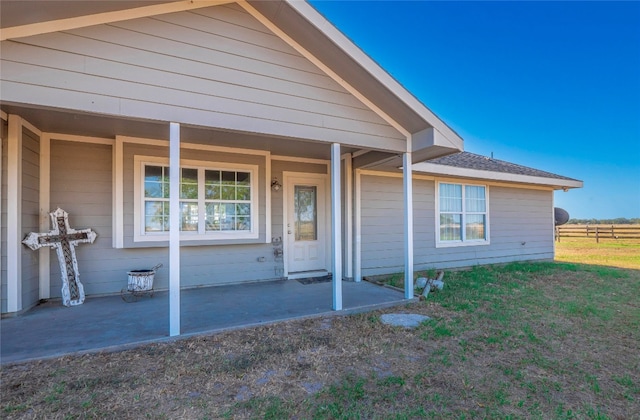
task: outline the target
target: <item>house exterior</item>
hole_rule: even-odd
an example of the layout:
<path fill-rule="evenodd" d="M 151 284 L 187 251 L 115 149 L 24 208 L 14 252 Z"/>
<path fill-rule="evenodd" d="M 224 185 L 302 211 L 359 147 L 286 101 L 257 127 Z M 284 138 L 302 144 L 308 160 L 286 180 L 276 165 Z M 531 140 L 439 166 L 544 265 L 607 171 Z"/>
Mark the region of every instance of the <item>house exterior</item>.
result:
<path fill-rule="evenodd" d="M 48 212 L 61 208 L 67 211 L 72 228 L 92 228 L 98 235 L 94 243 L 76 248 L 83 287 L 88 297 L 118 293 L 126 286 L 126 272 L 162 263 L 169 268 L 156 274 L 155 288 L 170 290 L 171 335 L 179 334 L 180 288 L 333 274 L 333 308 L 342 309 L 340 278 L 360 281 L 363 276 L 404 271 L 408 287 L 412 285 L 414 269 L 456 267 L 508 261 L 553 258 L 553 190 L 582 187 L 580 181 L 463 152 L 463 140 L 310 6 L 302 1 L 161 1 L 79 2 L 76 8 L 59 8 L 52 2 L 3 1 L 0 54 L 1 130 L 1 314 L 19 314 L 43 299 L 60 297 L 61 280 L 56 257 L 47 247 L 34 252 L 20 243 L 28 233 L 50 231 Z"/>

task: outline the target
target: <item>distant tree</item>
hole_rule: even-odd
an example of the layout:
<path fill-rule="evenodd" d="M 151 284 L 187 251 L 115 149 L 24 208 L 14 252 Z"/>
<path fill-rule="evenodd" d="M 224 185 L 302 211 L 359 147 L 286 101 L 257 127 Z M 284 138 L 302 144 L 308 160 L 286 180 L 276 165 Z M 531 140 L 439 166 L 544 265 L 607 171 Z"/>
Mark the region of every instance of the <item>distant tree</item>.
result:
<path fill-rule="evenodd" d="M 573 218 L 568 221 L 568 224 L 618 224 L 622 225 L 635 224 L 640 224 L 640 218 L 632 218 L 630 219 L 622 217 L 621 218 L 609 219 L 594 219 L 596 218 L 588 219 L 577 219 Z"/>

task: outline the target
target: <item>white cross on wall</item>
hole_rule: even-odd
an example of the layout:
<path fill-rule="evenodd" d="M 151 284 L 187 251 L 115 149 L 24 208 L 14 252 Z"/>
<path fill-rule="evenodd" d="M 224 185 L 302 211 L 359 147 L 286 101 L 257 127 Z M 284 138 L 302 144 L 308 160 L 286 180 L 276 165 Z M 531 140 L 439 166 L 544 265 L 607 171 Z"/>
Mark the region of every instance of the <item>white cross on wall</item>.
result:
<path fill-rule="evenodd" d="M 65 306 L 73 306 L 83 304 L 85 297 L 83 286 L 79 278 L 79 273 L 75 250 L 76 246 L 81 243 L 93 243 L 96 237 L 96 233 L 89 228 L 80 230 L 76 230 L 70 227 L 68 220 L 68 213 L 59 208 L 53 212 L 49 213 L 53 230 L 47 233 L 41 233 L 31 232 L 22 242 L 31 249 L 34 250 L 47 246 L 56 249 L 60 267 L 62 280 L 62 301 Z"/>

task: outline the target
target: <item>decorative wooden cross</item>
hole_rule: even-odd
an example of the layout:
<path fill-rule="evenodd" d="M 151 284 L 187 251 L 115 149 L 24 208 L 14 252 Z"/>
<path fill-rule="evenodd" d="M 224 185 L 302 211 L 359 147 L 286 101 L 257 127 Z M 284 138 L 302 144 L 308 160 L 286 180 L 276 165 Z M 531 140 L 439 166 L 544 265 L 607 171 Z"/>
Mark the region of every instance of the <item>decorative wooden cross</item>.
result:
<path fill-rule="evenodd" d="M 69 224 L 68 219 L 68 213 L 59 208 L 53 212 L 49 213 L 53 230 L 47 233 L 39 233 L 31 232 L 22 242 L 30 248 L 34 250 L 47 246 L 56 249 L 60 267 L 62 280 L 62 301 L 65 306 L 73 306 L 83 304 L 85 297 L 83 286 L 79 278 L 79 273 L 75 250 L 76 246 L 81 243 L 93 243 L 97 235 L 90 228 L 79 230 L 72 229 Z"/>

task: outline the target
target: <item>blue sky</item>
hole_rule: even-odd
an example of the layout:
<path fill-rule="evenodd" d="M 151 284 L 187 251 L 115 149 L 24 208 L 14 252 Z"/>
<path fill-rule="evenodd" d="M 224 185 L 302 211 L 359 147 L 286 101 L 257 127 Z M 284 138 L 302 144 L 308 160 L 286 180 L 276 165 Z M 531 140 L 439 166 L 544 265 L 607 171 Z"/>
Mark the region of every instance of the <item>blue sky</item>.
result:
<path fill-rule="evenodd" d="M 541 2 L 373 1 L 312 1 L 313 6 L 465 139 L 466 151 L 500 159 L 582 180 L 585 188 L 555 193 L 556 206 L 565 208 L 573 218 L 593 218 L 640 217 L 640 2 Z"/>

